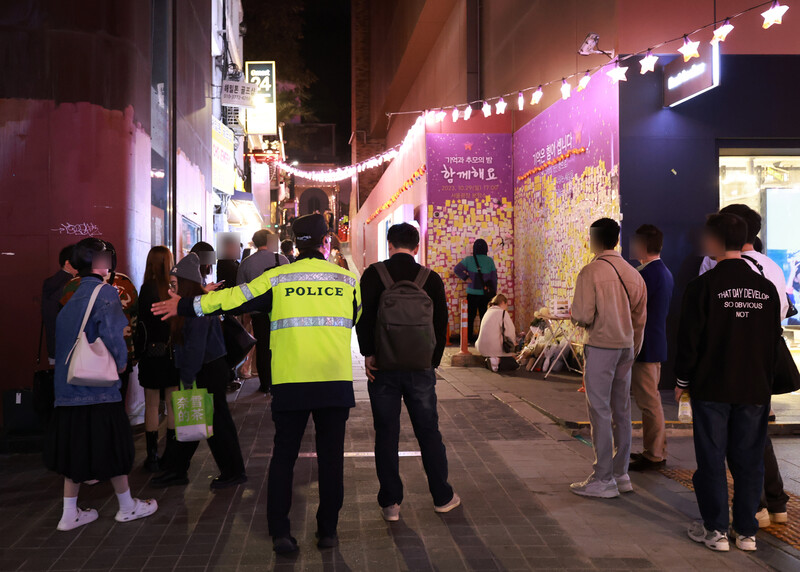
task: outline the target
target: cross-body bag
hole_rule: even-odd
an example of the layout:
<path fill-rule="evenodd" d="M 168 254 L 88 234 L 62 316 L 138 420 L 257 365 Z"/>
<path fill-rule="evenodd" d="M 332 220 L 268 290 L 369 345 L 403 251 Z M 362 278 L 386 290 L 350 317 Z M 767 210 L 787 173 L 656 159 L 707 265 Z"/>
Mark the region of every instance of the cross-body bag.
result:
<path fill-rule="evenodd" d="M 512 353 L 515 348 L 515 342 L 511 339 L 506 336 L 505 322 L 506 312 L 504 309 L 501 324 L 502 345 L 504 353 Z"/>
<path fill-rule="evenodd" d="M 85 312 L 75 343 L 66 358 L 65 364 L 68 364 L 67 383 L 71 385 L 95 387 L 112 387 L 119 379 L 117 365 L 115 360 L 99 336 L 94 342 L 90 343 L 84 330 L 100 290 L 105 284 L 101 283 L 94 289 Z"/>
<path fill-rule="evenodd" d="M 490 297 L 494 297 L 496 294 L 496 285 L 491 281 L 487 282 L 484 278 L 483 273 L 480 266 L 478 257 L 477 255 L 473 255 L 474 260 L 476 265 L 477 272 L 476 276 L 480 281 L 479 285 L 477 283 L 473 285 L 477 289 L 483 290 L 484 295 Z"/>
<path fill-rule="evenodd" d="M 784 293 L 786 297 L 788 303 L 788 307 L 787 312 L 784 318 L 792 317 L 798 314 L 798 310 L 793 303 L 788 294 Z M 742 258 L 747 260 L 751 262 L 758 270 L 762 276 L 766 278 L 762 265 L 758 261 L 751 257 L 743 254 Z"/>
<path fill-rule="evenodd" d="M 796 364 L 783 336 L 779 336 L 773 379 L 772 394 L 776 395 L 790 393 L 800 389 L 800 371 L 798 371 Z M 766 278 L 763 268 L 756 260 L 743 254 L 742 257 L 752 262 L 764 278 Z"/>
<path fill-rule="evenodd" d="M 623 288 L 624 289 L 629 302 L 629 306 L 632 312 L 632 304 L 630 295 L 628 290 L 622 278 L 615 265 L 608 260 L 599 256 L 597 260 L 602 260 L 611 266 L 617 275 L 621 284 L 622 284 Z"/>

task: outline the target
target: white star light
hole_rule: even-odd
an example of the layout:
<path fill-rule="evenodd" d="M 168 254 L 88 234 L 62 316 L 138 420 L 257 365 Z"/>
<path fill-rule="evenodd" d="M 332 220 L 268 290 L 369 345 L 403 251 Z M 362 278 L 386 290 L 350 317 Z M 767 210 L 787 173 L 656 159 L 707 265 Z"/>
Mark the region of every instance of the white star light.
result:
<path fill-rule="evenodd" d="M 659 60 L 658 56 L 653 55 L 649 49 L 646 55 L 640 61 L 641 69 L 640 74 L 644 75 L 645 73 L 649 72 L 653 72 L 657 61 Z"/>
<path fill-rule="evenodd" d="M 492 112 L 491 106 L 488 102 L 484 101 L 484 103 L 482 107 L 482 111 L 485 117 L 487 118 L 491 116 Z"/>
<path fill-rule="evenodd" d="M 543 93 L 542 86 L 538 86 L 540 87 L 532 94 L 530 103 L 532 104 L 530 105 L 537 105 L 541 100 L 543 96 Z"/>
<path fill-rule="evenodd" d="M 729 19 L 726 18 L 722 26 L 714 30 L 713 37 L 710 42 L 712 45 L 724 42 L 727 36 L 734 28 Z"/>
<path fill-rule="evenodd" d="M 562 85 L 560 89 L 562 98 L 562 100 L 565 100 L 569 98 L 571 94 L 571 85 L 567 82 L 566 78 L 562 80 Z"/>
<path fill-rule="evenodd" d="M 518 101 L 517 99 L 518 104 L 518 108 L 521 112 L 524 108 L 524 104 L 525 102 L 524 100 L 524 96 L 522 92 L 519 92 L 518 95 Z"/>
<path fill-rule="evenodd" d="M 789 8 L 788 6 L 783 6 L 776 0 L 772 4 L 770 8 L 761 14 L 764 19 L 763 29 L 767 29 L 776 24 L 781 24 L 783 16 Z"/>
<path fill-rule="evenodd" d="M 686 62 L 695 57 L 699 57 L 699 50 L 698 52 L 699 41 L 689 41 L 688 36 L 684 35 L 684 44 L 677 50 L 683 55 L 685 63 Z"/>
<path fill-rule="evenodd" d="M 501 97 L 497 103 L 496 104 L 496 110 L 497 114 L 504 114 L 507 104 L 502 97 Z"/>
<path fill-rule="evenodd" d="M 452 113 L 452 119 L 453 123 L 457 122 L 459 118 L 459 111 L 457 107 L 454 107 Z"/>
<path fill-rule="evenodd" d="M 472 112 L 472 109 L 471 105 L 467 105 L 467 106 L 464 111 L 464 120 L 468 120 L 471 116 Z"/>
<path fill-rule="evenodd" d="M 614 83 L 618 83 L 620 81 L 627 81 L 626 73 L 629 68 L 627 67 L 620 67 L 618 59 L 616 63 L 612 68 L 605 73 L 611 78 Z"/>
<path fill-rule="evenodd" d="M 583 91 L 588 85 L 591 79 L 591 77 L 588 71 L 587 71 L 585 75 L 581 78 L 578 84 L 577 91 Z"/>

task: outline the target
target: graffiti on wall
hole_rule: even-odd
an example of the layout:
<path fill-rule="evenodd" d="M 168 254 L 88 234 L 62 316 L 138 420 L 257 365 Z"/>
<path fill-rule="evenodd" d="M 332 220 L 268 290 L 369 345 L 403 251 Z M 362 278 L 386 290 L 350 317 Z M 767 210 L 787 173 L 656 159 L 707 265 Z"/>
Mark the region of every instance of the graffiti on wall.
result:
<path fill-rule="evenodd" d="M 588 247 L 588 229 L 592 221 L 603 216 L 620 220 L 618 140 L 619 106 L 618 87 L 602 73 L 597 75 L 589 88 L 564 101 L 558 101 L 515 133 L 514 138 L 514 218 L 516 258 L 515 270 L 517 325 L 528 325 L 536 310 L 555 301 L 572 298 L 575 279 L 580 269 L 592 259 Z"/>
<path fill-rule="evenodd" d="M 466 284 L 454 275 L 453 269 L 460 260 L 472 254 L 472 244 L 478 237 L 486 240 L 489 246 L 489 255 L 494 259 L 498 275 L 498 292 L 507 295 L 513 308 L 514 292 L 513 192 L 511 162 L 511 134 L 428 134 L 426 138 L 428 177 L 428 209 L 427 264 L 443 278 L 450 309 L 450 331 L 458 331 L 458 301 L 466 296 Z"/>
<path fill-rule="evenodd" d="M 61 224 L 56 228 L 51 229 L 51 231 L 74 236 L 102 236 L 102 233 L 96 223 L 86 222 L 74 224 L 66 222 Z"/>

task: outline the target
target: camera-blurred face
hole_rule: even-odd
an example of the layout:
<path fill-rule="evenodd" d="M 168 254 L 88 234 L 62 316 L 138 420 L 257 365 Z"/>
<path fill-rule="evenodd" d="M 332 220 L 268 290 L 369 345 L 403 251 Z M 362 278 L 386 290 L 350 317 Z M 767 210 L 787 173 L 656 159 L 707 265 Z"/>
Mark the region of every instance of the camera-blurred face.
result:
<path fill-rule="evenodd" d="M 641 238 L 634 236 L 631 240 L 630 244 L 631 256 L 633 259 L 640 260 L 644 260 L 647 256 L 647 251 L 646 246 L 644 242 Z"/>
<path fill-rule="evenodd" d="M 330 236 L 327 236 L 323 239 L 322 248 L 323 255 L 326 260 L 330 257 L 331 249 L 331 240 Z"/>
<path fill-rule="evenodd" d="M 178 284 L 178 280 L 176 276 L 170 276 L 169 283 L 169 288 L 172 292 L 177 293 Z"/>
<path fill-rule="evenodd" d="M 717 259 L 725 255 L 725 246 L 723 242 L 711 233 L 706 230 L 703 234 L 702 242 L 703 246 L 703 253 L 707 256 Z"/>

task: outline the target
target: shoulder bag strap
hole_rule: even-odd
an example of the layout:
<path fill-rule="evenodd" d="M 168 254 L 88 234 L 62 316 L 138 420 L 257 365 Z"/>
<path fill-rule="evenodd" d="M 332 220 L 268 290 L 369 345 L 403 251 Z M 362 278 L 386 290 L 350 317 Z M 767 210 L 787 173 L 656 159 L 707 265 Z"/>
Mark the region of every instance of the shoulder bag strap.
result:
<path fill-rule="evenodd" d="M 84 330 L 100 290 L 105 284 L 101 282 L 93 291 L 86 309 L 81 326 L 79 330 L 74 344 L 66 358 L 66 362 L 69 362 L 71 356 Z"/>
<path fill-rule="evenodd" d="M 279 267 L 281 265 L 280 260 L 280 255 L 276 252 L 275 254 L 274 252 L 275 258 L 275 267 Z"/>
<path fill-rule="evenodd" d="M 762 276 L 763 277 L 765 277 L 765 275 L 763 267 L 758 261 L 751 257 L 743 254 L 742 253 L 741 257 L 749 261 L 755 266 Z"/>
<path fill-rule="evenodd" d="M 476 265 L 477 271 L 477 273 L 481 275 L 483 274 L 478 260 L 478 255 L 473 255 L 474 260 Z"/>
<path fill-rule="evenodd" d="M 620 274 L 615 265 L 605 258 L 599 257 L 598 260 L 602 260 L 611 266 L 614 270 L 618 277 L 620 282 L 624 289 L 627 297 L 629 301 L 629 305 L 632 309 L 632 304 L 629 292 Z"/>
<path fill-rule="evenodd" d="M 505 322 L 506 312 L 504 309 L 501 324 L 501 333 L 503 341 L 506 339 L 505 326 Z"/>
<path fill-rule="evenodd" d="M 40 365 L 44 331 L 44 324 L 43 319 L 41 322 L 39 339 L 38 346 L 38 350 L 36 362 L 37 365 Z"/>
<path fill-rule="evenodd" d="M 420 289 L 424 289 L 424 285 L 425 285 L 431 272 L 429 268 L 421 266 L 416 278 L 414 282 Z"/>
<path fill-rule="evenodd" d="M 374 266 L 380 277 L 384 285 L 387 290 L 394 285 L 394 281 L 391 277 L 386 266 L 383 262 L 377 262 Z"/>

